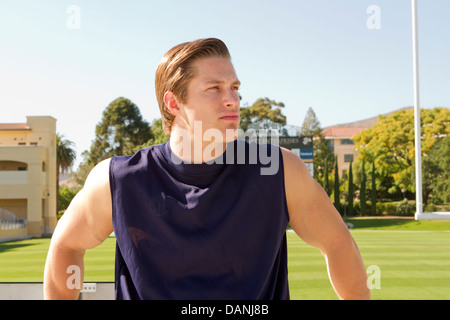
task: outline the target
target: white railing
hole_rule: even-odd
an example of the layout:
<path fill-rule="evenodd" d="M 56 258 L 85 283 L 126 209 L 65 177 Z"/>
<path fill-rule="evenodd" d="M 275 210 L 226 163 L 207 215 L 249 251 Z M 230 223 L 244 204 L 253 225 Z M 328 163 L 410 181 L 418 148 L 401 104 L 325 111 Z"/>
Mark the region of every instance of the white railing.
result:
<path fill-rule="evenodd" d="M 41 300 L 44 298 L 43 293 L 43 283 L 0 283 L 0 300 Z M 98 282 L 96 283 L 84 283 L 81 289 L 79 300 L 114 300 L 114 282 Z"/>
<path fill-rule="evenodd" d="M 4 230 L 25 228 L 27 224 L 27 220 L 25 219 L 19 218 L 18 219 L 14 213 L 3 208 L 0 208 L 0 229 Z"/>

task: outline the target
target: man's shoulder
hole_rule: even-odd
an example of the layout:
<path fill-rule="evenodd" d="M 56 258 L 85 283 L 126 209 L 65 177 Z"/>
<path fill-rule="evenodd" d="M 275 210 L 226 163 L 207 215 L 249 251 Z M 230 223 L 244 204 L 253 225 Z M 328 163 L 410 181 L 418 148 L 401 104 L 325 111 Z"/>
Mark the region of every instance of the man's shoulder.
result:
<path fill-rule="evenodd" d="M 163 151 L 164 143 L 161 144 L 153 145 L 139 149 L 132 154 L 128 155 L 115 156 L 111 157 L 111 166 L 118 164 L 129 164 L 133 165 L 146 160 L 148 157 L 152 157 L 160 155 Z"/>
<path fill-rule="evenodd" d="M 109 170 L 111 159 L 112 158 L 108 158 L 108 159 L 103 160 L 94 166 L 94 167 L 90 172 L 88 176 L 85 181 L 84 188 L 93 188 L 109 183 Z"/>
<path fill-rule="evenodd" d="M 154 145 L 137 150 L 133 155 L 114 156 L 110 159 L 109 170 L 109 176 L 111 181 L 124 179 L 139 178 L 142 174 L 146 175 L 159 170 L 159 169 L 166 160 L 164 148 L 166 144 L 162 144 Z"/>

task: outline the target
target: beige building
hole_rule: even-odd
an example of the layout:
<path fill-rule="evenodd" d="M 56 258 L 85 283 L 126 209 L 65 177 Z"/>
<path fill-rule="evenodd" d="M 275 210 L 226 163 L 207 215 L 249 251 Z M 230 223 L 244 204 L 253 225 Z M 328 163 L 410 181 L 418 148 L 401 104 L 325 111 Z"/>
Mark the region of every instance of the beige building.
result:
<path fill-rule="evenodd" d="M 57 166 L 56 155 L 56 119 L 49 116 L 27 116 L 27 123 L 0 123 L 0 239 L 33 236 L 40 236 L 52 233 L 57 222 L 56 193 Z"/>
<path fill-rule="evenodd" d="M 329 146 L 334 153 L 338 160 L 338 166 L 339 176 L 342 177 L 342 173 L 348 170 L 351 162 L 355 161 L 358 155 L 354 148 L 355 142 L 351 139 L 358 133 L 367 128 L 351 127 L 331 127 L 322 131 L 322 134 L 328 142 Z"/>

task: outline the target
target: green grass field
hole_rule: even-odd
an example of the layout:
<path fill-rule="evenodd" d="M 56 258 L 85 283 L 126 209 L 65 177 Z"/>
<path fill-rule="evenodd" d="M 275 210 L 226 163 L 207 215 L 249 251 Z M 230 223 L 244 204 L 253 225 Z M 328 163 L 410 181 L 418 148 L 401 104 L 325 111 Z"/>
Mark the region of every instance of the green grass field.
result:
<path fill-rule="evenodd" d="M 401 299 L 450 299 L 450 233 L 445 232 L 395 231 L 351 231 L 359 248 L 367 269 L 371 265 L 377 266 L 380 271 L 380 289 L 371 289 L 372 299 L 394 300 Z M 289 274 L 292 299 L 337 299 L 327 276 L 327 272 L 323 257 L 317 249 L 308 246 L 292 233 L 289 233 Z"/>
<path fill-rule="evenodd" d="M 397 219 L 350 219 L 354 226 L 351 232 L 358 245 L 366 267 L 374 265 L 380 269 L 380 289 L 371 289 L 372 298 L 389 300 L 408 299 L 450 299 L 450 231 L 450 221 L 420 221 Z M 317 249 L 309 246 L 302 241 L 292 232 L 288 232 L 288 256 L 291 299 L 337 299 L 328 279 L 325 261 Z M 32 239 L 28 240 L 0 243 L 0 282 L 42 282 L 44 264 L 50 239 Z M 102 245 L 87 252 L 85 259 L 85 282 L 112 282 L 114 278 L 114 258 L 115 238 L 108 238 Z"/>

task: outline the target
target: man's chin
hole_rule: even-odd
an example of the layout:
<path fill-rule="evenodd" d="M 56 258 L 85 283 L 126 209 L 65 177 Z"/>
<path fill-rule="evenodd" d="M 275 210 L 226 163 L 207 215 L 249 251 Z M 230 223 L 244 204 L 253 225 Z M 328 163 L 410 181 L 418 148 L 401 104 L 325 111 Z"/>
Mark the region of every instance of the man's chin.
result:
<path fill-rule="evenodd" d="M 228 128 L 225 130 L 224 137 L 224 142 L 229 143 L 227 142 L 231 142 L 237 139 L 238 137 L 238 127 L 234 127 L 232 128 Z"/>

